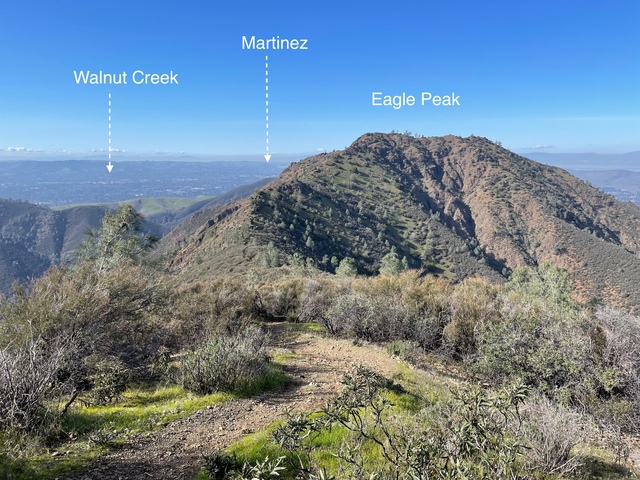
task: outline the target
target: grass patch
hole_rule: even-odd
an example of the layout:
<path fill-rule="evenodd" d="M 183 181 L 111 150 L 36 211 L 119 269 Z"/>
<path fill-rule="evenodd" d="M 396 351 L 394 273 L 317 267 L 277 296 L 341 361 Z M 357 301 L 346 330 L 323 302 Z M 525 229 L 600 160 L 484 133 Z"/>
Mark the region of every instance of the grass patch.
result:
<path fill-rule="evenodd" d="M 226 449 L 228 453 L 237 455 L 239 459 L 252 463 L 263 460 L 267 455 L 271 458 L 276 458 L 285 454 L 278 446 L 274 444 L 271 436 L 274 430 L 282 424 L 282 419 L 271 423 L 267 428 L 248 435 L 237 441 Z"/>
<path fill-rule="evenodd" d="M 67 451 L 55 450 L 50 453 L 38 445 L 32 445 L 29 440 L 17 439 L 22 450 L 19 457 L 10 458 L 7 454 L 0 454 L 0 478 L 16 480 L 52 480 L 60 478 L 65 478 L 71 473 L 79 470 L 93 459 L 107 451 L 106 446 L 100 446 L 89 449 L 87 445 L 80 443 L 68 445 Z M 0 445 L 3 450 L 15 442 L 15 438 L 1 437 Z M 18 449 L 18 444 L 13 446 Z"/>
<path fill-rule="evenodd" d="M 140 388 L 126 392 L 124 401 L 115 405 L 101 406 L 89 406 L 81 407 L 73 411 L 63 419 L 62 426 L 64 431 L 81 435 L 107 428 L 113 432 L 124 433 L 128 436 L 153 430 L 167 423 L 188 415 L 204 407 L 229 400 L 234 395 L 225 393 L 215 393 L 203 396 L 197 396 L 178 386 L 170 386 L 157 388 Z"/>
<path fill-rule="evenodd" d="M 292 360 L 298 358 L 299 356 L 298 354 L 286 352 L 285 352 L 274 355 L 273 360 L 275 362 L 285 364 L 288 360 Z"/>
<path fill-rule="evenodd" d="M 577 447 L 579 455 L 584 458 L 584 464 L 580 471 L 585 478 L 607 480 L 612 480 L 634 478 L 640 478 L 638 474 L 633 472 L 624 465 L 617 464 L 611 452 L 592 445 L 582 445 Z"/>
<path fill-rule="evenodd" d="M 105 406 L 76 406 L 62 421 L 60 434 L 63 440 L 57 442 L 55 448 L 47 448 L 42 441 L 23 435 L 0 435 L 0 478 L 20 480 L 52 480 L 65 477 L 84 468 L 94 459 L 123 444 L 131 437 L 157 430 L 178 419 L 183 418 L 205 407 L 225 402 L 234 397 L 246 397 L 282 387 L 287 380 L 280 364 L 272 363 L 267 374 L 233 393 L 214 393 L 202 396 L 196 395 L 179 386 L 141 386 L 126 391 L 122 402 Z"/>
<path fill-rule="evenodd" d="M 282 464 L 288 469 L 281 473 L 284 479 L 295 478 L 295 472 L 288 452 L 277 444 L 273 437 L 274 431 L 287 423 L 286 419 L 271 423 L 267 428 L 251 434 L 243 438 L 227 448 L 224 452 L 236 458 L 239 465 L 245 462 L 252 464 L 263 461 L 267 457 L 274 459 L 281 457 L 287 458 Z M 340 425 L 335 424 L 328 428 L 323 428 L 318 434 L 314 434 L 306 440 L 301 440 L 301 444 L 307 445 L 307 453 L 302 453 L 306 463 L 306 455 L 309 454 L 310 464 L 315 465 L 332 475 L 338 475 L 340 471 L 340 460 L 336 457 L 335 453 L 340 451 L 343 443 L 355 435 L 346 428 Z M 385 397 L 393 407 L 391 411 L 400 418 L 410 418 L 425 406 L 425 400 L 418 395 L 398 389 L 384 391 Z M 368 465 L 381 465 L 385 462 L 379 453 L 378 447 L 369 441 L 364 441 L 360 453 Z M 309 420 L 321 418 L 326 414 L 318 412 L 309 415 Z M 207 479 L 206 472 L 196 478 Z M 293 461 L 297 459 L 294 454 Z M 301 453 L 306 449 L 302 448 Z M 312 443 L 308 443 L 313 438 Z"/>
<path fill-rule="evenodd" d="M 300 331 L 305 331 L 313 333 L 319 333 L 323 334 L 325 333 L 325 329 L 321 324 L 317 323 L 304 323 L 299 325 L 303 326 L 302 330 Z"/>
<path fill-rule="evenodd" d="M 281 362 L 272 361 L 268 366 L 268 370 L 266 374 L 249 383 L 244 384 L 237 390 L 236 395 L 242 397 L 251 397 L 262 393 L 279 389 L 283 387 L 287 383 L 288 379 L 283 370 Z"/>
<path fill-rule="evenodd" d="M 63 418 L 59 434 L 63 440 L 56 443 L 55 447 L 47 448 L 42 441 L 23 435 L 6 434 L 0 437 L 0 451 L 7 452 L 0 456 L 0 478 L 23 479 L 40 479 L 45 480 L 59 478 L 81 469 L 92 460 L 136 435 L 156 430 L 175 420 L 185 417 L 199 409 L 229 400 L 235 395 L 218 393 L 204 396 L 196 396 L 177 386 L 154 387 L 150 386 L 142 386 L 125 392 L 123 401 L 113 405 L 103 406 L 78 406 Z"/>
<path fill-rule="evenodd" d="M 391 378 L 395 381 L 401 383 L 411 397 L 410 403 L 415 403 L 415 399 L 419 399 L 421 406 L 428 404 L 433 404 L 450 397 L 450 391 L 440 377 L 432 378 L 425 371 L 417 369 L 412 369 L 404 362 L 398 362 L 398 374 Z M 414 407 L 407 407 L 406 409 L 411 411 Z"/>

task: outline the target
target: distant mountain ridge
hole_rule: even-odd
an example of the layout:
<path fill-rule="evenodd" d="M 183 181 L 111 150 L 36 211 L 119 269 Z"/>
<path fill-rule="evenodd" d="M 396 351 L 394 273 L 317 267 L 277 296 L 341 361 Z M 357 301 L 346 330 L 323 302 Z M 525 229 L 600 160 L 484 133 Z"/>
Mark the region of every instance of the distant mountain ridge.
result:
<path fill-rule="evenodd" d="M 21 201 L 0 199 L 0 292 L 7 292 L 14 281 L 25 282 L 41 275 L 52 265 L 72 261 L 76 250 L 87 237 L 88 231 L 99 227 L 106 211 L 116 209 L 119 203 L 110 204 L 82 205 L 53 209 Z M 140 211 L 147 218 L 143 230 L 162 236 L 190 215 L 201 209 L 214 207 L 248 195 L 256 189 L 265 185 L 273 179 L 264 179 L 252 184 L 239 187 L 219 196 L 200 199 L 140 199 L 123 202 L 130 204 Z"/>
<path fill-rule="evenodd" d="M 0 199 L 0 291 L 7 291 L 14 281 L 25 282 L 42 274 L 53 264 L 71 260 L 73 251 L 82 243 L 88 230 L 99 226 L 105 211 L 103 207 L 75 207 L 62 212 L 56 212 L 45 207 L 19 201 Z"/>
<path fill-rule="evenodd" d="M 616 154 L 592 153 L 561 153 L 531 152 L 520 154 L 523 156 L 541 163 L 560 167 L 569 170 L 619 170 L 640 171 L 640 151 L 635 152 L 621 153 Z"/>
<path fill-rule="evenodd" d="M 585 301 L 598 296 L 611 303 L 640 306 L 640 208 L 618 201 L 559 168 L 544 165 L 515 154 L 481 137 L 413 137 L 395 134 L 365 134 L 344 150 L 315 156 L 291 165 L 279 178 L 246 199 L 220 208 L 200 211 L 166 237 L 161 250 L 170 255 L 169 268 L 190 278 L 202 278 L 247 270 L 291 255 L 332 272 L 343 257 L 354 258 L 361 273 L 376 273 L 382 258 L 394 248 L 412 267 L 458 279 L 479 275 L 501 282 L 513 268 L 550 261 L 568 269 L 577 295 Z"/>

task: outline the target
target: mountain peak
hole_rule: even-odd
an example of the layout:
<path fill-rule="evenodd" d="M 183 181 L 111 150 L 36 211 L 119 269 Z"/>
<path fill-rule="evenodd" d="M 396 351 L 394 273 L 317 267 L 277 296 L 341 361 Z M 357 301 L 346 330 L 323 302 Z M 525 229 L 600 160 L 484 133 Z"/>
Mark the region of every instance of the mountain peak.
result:
<path fill-rule="evenodd" d="M 197 229 L 167 239 L 175 255 L 173 267 L 201 277 L 259 265 L 276 265 L 295 255 L 331 273 L 342 258 L 353 258 L 361 274 L 376 274 L 383 256 L 394 248 L 410 267 L 457 280 L 478 275 L 502 282 L 514 268 L 548 261 L 568 269 L 579 296 L 587 300 L 606 291 L 617 303 L 640 305 L 640 289 L 632 278 L 640 278 L 640 208 L 620 202 L 561 170 L 522 157 L 483 137 L 425 137 L 394 133 L 365 133 L 344 150 L 312 156 L 288 167 L 279 178 L 232 208 L 203 214 L 208 219 Z M 624 275 L 614 274 L 616 268 L 629 273 Z"/>

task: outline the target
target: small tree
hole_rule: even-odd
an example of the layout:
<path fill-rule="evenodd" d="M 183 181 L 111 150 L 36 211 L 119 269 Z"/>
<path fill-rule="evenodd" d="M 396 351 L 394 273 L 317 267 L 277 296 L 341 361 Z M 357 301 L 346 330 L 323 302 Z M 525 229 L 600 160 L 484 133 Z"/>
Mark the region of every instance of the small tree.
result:
<path fill-rule="evenodd" d="M 396 247 L 392 247 L 391 251 L 386 255 L 382 258 L 381 265 L 379 270 L 380 274 L 383 274 L 395 276 L 398 275 L 404 271 L 408 265 L 408 263 L 405 264 L 399 257 L 396 251 Z"/>
<path fill-rule="evenodd" d="M 101 226 L 98 230 L 89 231 L 90 239 L 83 244 L 79 250 L 78 256 L 79 260 L 89 260 L 95 262 L 99 271 L 109 269 L 125 261 L 131 261 L 138 262 L 145 252 L 152 248 L 158 239 L 153 235 L 143 233 L 142 228 L 144 217 L 129 205 L 122 205 L 114 212 L 106 212 Z"/>
<path fill-rule="evenodd" d="M 433 244 L 431 240 L 426 240 L 425 245 L 424 243 L 423 250 L 421 256 L 421 260 L 422 260 L 424 264 L 426 264 L 433 259 L 434 252 L 434 248 Z"/>
<path fill-rule="evenodd" d="M 336 270 L 336 275 L 340 277 L 355 277 L 357 274 L 357 268 L 354 259 L 345 256 L 342 260 Z"/>

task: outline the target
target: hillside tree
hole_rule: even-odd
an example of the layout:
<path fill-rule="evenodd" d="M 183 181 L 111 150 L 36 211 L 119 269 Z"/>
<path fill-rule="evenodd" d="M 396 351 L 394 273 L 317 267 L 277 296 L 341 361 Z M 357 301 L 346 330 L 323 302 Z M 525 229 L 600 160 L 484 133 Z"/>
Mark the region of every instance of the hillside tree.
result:
<path fill-rule="evenodd" d="M 159 239 L 154 235 L 143 232 L 142 227 L 145 218 L 130 205 L 122 205 L 114 212 L 106 212 L 100 229 L 88 231 L 90 237 L 80 248 L 78 254 L 78 260 L 89 260 L 96 263 L 98 271 L 103 271 L 127 261 L 137 263 L 141 260 L 145 253 L 153 247 Z"/>

